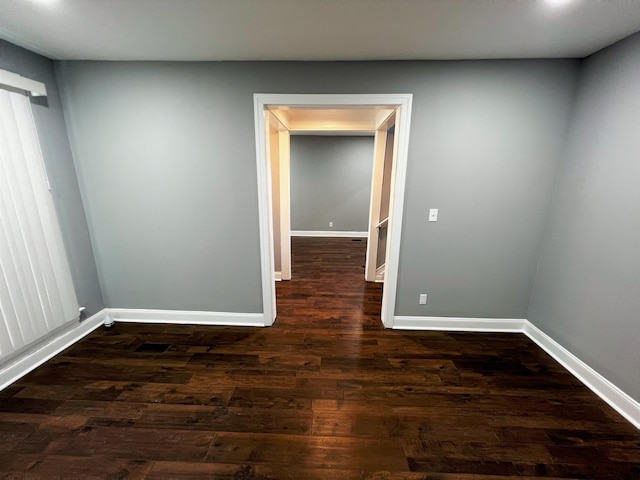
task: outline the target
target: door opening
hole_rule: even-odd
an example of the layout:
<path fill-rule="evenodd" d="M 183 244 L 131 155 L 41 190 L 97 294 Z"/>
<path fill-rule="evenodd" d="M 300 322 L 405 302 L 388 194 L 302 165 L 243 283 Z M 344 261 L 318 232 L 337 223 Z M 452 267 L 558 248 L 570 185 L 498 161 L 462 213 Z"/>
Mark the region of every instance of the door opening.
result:
<path fill-rule="evenodd" d="M 405 181 L 412 95 L 408 94 L 373 95 L 310 95 L 254 94 L 254 115 L 256 130 L 256 147 L 258 182 L 262 284 L 265 326 L 271 325 L 276 318 L 275 286 L 274 281 L 278 276 L 283 279 L 290 278 L 290 255 L 287 260 L 286 250 L 290 253 L 290 247 L 283 240 L 289 241 L 288 190 L 288 131 L 286 110 L 315 110 L 319 112 L 331 112 L 339 109 L 346 111 L 367 108 L 379 108 L 378 116 L 375 120 L 375 128 L 350 127 L 354 130 L 376 131 L 376 137 L 384 138 L 385 149 L 393 152 L 388 163 L 382 157 L 381 179 L 387 178 L 386 187 L 383 180 L 378 190 L 379 200 L 375 201 L 372 191 L 372 205 L 377 204 L 377 219 L 381 213 L 388 213 L 385 223 L 381 228 L 376 221 L 376 252 L 367 250 L 367 276 L 372 264 L 374 272 L 384 266 L 383 282 L 384 286 L 382 302 L 381 319 L 386 328 L 392 327 L 395 303 Z M 344 131 L 346 126 L 325 121 L 319 124 L 305 126 L 306 130 L 320 129 L 325 132 Z M 370 210 L 369 238 L 375 215 L 373 206 Z M 386 147 L 392 137 L 392 149 Z"/>
<path fill-rule="evenodd" d="M 386 257 L 389 220 L 391 215 L 391 197 L 393 189 L 392 179 L 394 160 L 397 156 L 397 138 L 395 134 L 395 111 L 379 126 L 375 133 L 374 162 L 372 180 L 371 199 L 365 279 L 371 281 L 384 283 L 386 268 Z"/>
<path fill-rule="evenodd" d="M 271 211 L 271 216 L 273 228 L 274 266 L 274 281 L 291 280 L 291 253 L 290 230 L 290 176 L 289 172 L 290 154 L 290 136 L 289 131 L 283 123 L 271 112 L 265 110 L 266 122 L 266 142 L 267 160 L 270 171 L 271 199 L 272 204 Z"/>

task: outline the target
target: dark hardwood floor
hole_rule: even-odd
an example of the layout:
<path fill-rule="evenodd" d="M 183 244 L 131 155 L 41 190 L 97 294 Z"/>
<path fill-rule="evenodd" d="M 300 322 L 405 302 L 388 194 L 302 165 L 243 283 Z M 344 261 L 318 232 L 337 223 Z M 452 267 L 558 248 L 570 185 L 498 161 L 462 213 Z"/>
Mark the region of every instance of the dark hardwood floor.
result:
<path fill-rule="evenodd" d="M 113 329 L 100 329 L 0 393 L 0 478 L 307 479 L 417 479 L 462 480 L 519 478 L 640 479 L 639 432 L 522 334 L 499 334 L 391 331 L 382 330 L 379 318 L 381 286 L 363 282 L 364 240 L 293 238 L 293 281 L 277 284 L 278 320 L 272 328 L 244 328 L 117 324 Z"/>

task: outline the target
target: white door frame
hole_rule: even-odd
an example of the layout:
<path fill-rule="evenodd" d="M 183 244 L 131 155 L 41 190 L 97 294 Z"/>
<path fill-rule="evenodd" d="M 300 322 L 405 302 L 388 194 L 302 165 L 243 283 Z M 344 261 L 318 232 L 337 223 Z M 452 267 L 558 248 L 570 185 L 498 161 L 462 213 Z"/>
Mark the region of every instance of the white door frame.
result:
<path fill-rule="evenodd" d="M 387 141 L 388 131 L 391 126 L 395 126 L 395 122 L 396 112 L 395 111 L 379 125 L 374 134 L 374 159 L 373 163 L 370 202 L 368 234 L 365 267 L 365 281 L 377 281 L 378 268 L 376 264 L 378 248 L 380 215 L 384 172 L 387 155 Z M 396 138 L 394 135 L 394 140 L 392 166 L 396 161 L 397 153 L 396 149 L 397 145 Z M 392 213 L 390 210 L 389 217 Z"/>
<path fill-rule="evenodd" d="M 259 219 L 261 266 L 263 309 L 265 326 L 273 325 L 276 315 L 276 306 L 274 272 L 274 255 L 271 195 L 271 176 L 266 147 L 265 108 L 269 106 L 316 107 L 322 108 L 360 106 L 388 106 L 396 108 L 396 134 L 398 139 L 397 160 L 393 170 L 392 182 L 393 188 L 388 229 L 386 264 L 386 272 L 383 290 L 381 320 L 386 328 L 392 328 L 395 307 L 405 186 L 412 101 L 412 94 L 265 94 L 255 93 L 254 98 L 254 111 Z"/>
<path fill-rule="evenodd" d="M 279 196 L 280 208 L 280 241 L 281 263 L 281 280 L 291 280 L 291 245 L 290 222 L 290 130 L 284 129 L 279 132 L 279 158 L 280 176 L 279 180 L 280 188 Z"/>
<path fill-rule="evenodd" d="M 282 122 L 273 112 L 265 111 L 265 115 L 268 117 L 270 125 L 277 129 L 278 133 L 278 154 L 279 176 L 278 180 L 279 188 L 278 192 L 272 192 L 272 203 L 271 207 L 273 210 L 273 199 L 277 197 L 279 206 L 279 219 L 280 229 L 279 233 L 280 245 L 278 246 L 274 245 L 274 249 L 279 246 L 280 253 L 280 272 L 276 271 L 275 280 L 291 280 L 291 265 L 290 214 L 290 133 L 286 126 Z M 270 139 L 268 130 L 265 132 L 267 145 L 268 161 L 270 169 L 272 164 Z"/>

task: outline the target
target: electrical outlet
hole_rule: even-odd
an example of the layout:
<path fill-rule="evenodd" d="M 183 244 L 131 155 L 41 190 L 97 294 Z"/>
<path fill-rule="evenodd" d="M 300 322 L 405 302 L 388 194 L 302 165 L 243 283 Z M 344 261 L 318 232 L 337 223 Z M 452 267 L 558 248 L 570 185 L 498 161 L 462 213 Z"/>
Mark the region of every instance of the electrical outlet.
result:
<path fill-rule="evenodd" d="M 329 223 L 329 227 L 333 227 L 333 223 L 331 220 Z"/>
<path fill-rule="evenodd" d="M 426 305 L 427 301 L 427 295 L 426 293 L 424 294 L 420 294 L 419 297 L 419 304 L 422 305 Z"/>
<path fill-rule="evenodd" d="M 429 214 L 428 221 L 431 222 L 437 222 L 438 218 L 438 209 L 431 209 L 429 210 Z"/>

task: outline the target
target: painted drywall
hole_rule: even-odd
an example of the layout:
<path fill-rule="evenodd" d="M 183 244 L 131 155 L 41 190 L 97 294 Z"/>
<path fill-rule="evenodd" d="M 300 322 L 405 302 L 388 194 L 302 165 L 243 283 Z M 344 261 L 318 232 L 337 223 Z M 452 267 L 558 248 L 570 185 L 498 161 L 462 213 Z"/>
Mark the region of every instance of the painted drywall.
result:
<path fill-rule="evenodd" d="M 550 203 L 580 64 L 579 60 L 524 60 L 520 61 L 279 63 L 209 62 L 60 62 L 57 71 L 105 301 L 111 307 L 262 312 L 261 298 L 256 167 L 253 112 L 253 93 L 413 93 L 413 107 L 396 309 L 398 315 L 525 317 L 533 283 L 544 224 Z M 428 208 L 440 208 L 439 222 L 427 223 Z M 429 304 L 418 306 L 418 293 L 429 292 Z"/>
<path fill-rule="evenodd" d="M 586 59 L 582 68 L 575 109 L 568 137 L 565 157 L 558 180 L 528 314 L 529 320 L 585 362 L 634 398 L 640 400 L 640 237 L 640 33 Z"/>
<path fill-rule="evenodd" d="M 290 141 L 290 151 L 291 231 L 351 231 L 364 232 L 368 230 L 374 145 L 373 136 L 322 136 L 292 135 Z M 329 222 L 333 222 L 333 227 L 329 227 Z"/>
<path fill-rule="evenodd" d="M 85 306 L 87 314 L 94 314 L 104 307 L 86 220 L 71 153 L 63 112 L 54 71 L 53 61 L 0 39 L 0 68 L 45 83 L 48 94 L 46 98 L 32 98 L 31 104 L 54 201 L 72 274 L 77 297 L 79 304 Z"/>

